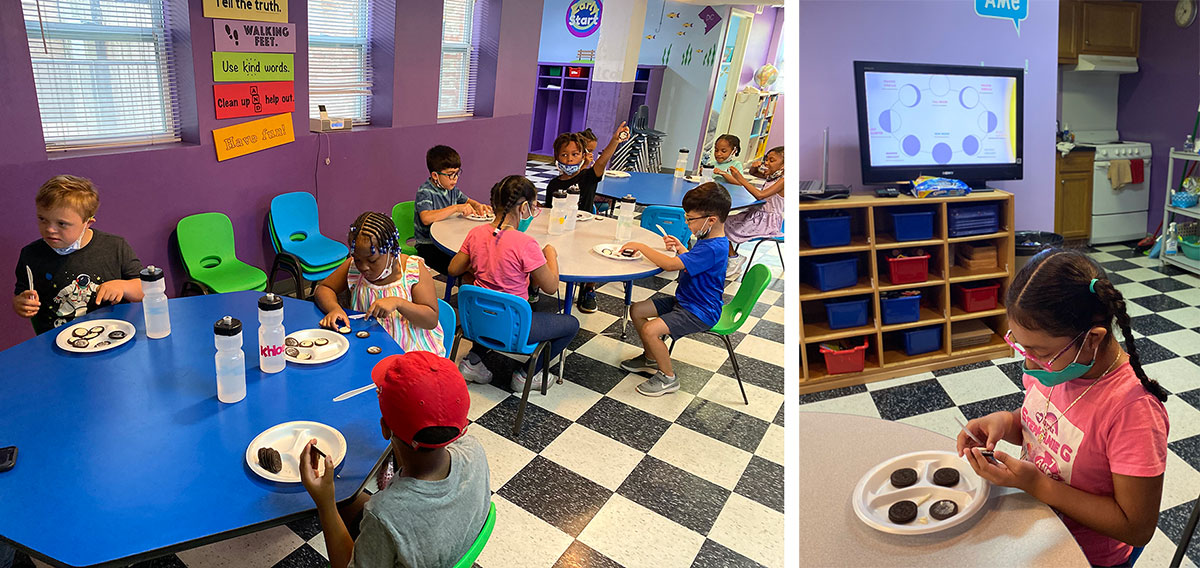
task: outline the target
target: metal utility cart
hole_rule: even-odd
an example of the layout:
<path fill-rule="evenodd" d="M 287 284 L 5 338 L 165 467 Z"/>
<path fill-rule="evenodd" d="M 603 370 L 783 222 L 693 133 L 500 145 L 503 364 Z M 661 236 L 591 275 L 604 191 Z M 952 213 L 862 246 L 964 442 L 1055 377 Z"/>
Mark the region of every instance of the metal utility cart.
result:
<path fill-rule="evenodd" d="M 1167 183 L 1168 187 L 1164 199 L 1163 234 L 1166 235 L 1167 229 L 1177 216 L 1182 216 L 1194 223 L 1200 219 L 1200 206 L 1186 208 L 1172 207 L 1171 196 L 1172 191 L 1183 189 L 1174 186 L 1178 183 L 1175 171 L 1175 164 L 1177 160 L 1182 162 L 1182 168 L 1200 168 L 1200 164 L 1194 164 L 1200 161 L 1200 154 L 1192 152 L 1178 151 L 1172 147 L 1169 156 Z M 1181 249 L 1178 254 L 1169 256 L 1165 254 L 1165 250 L 1160 252 L 1159 258 L 1162 266 L 1170 264 L 1193 273 L 1200 274 L 1200 260 L 1192 259 L 1185 256 Z"/>

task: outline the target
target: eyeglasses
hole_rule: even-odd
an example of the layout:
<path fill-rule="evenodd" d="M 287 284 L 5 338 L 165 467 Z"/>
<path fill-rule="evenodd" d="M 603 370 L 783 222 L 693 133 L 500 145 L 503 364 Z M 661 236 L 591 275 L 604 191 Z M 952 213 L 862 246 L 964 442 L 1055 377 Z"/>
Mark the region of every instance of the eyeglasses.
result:
<path fill-rule="evenodd" d="M 440 175 L 448 178 L 452 180 L 457 180 L 461 174 L 461 170 L 452 173 L 440 172 L 436 172 Z"/>
<path fill-rule="evenodd" d="M 699 216 L 695 217 L 685 217 L 685 221 L 688 223 L 698 220 L 700 220 L 708 218 L 710 216 Z"/>
<path fill-rule="evenodd" d="M 543 209 L 538 202 L 527 202 L 522 203 L 518 210 L 519 215 L 525 213 L 534 218 L 538 217 Z"/>
<path fill-rule="evenodd" d="M 1034 362 L 1043 369 L 1050 370 L 1053 362 L 1063 354 L 1090 330 L 1086 330 L 1073 339 L 1053 356 L 1048 361 L 1044 362 L 1030 353 L 1012 338 L 1012 331 L 1011 329 L 1006 332 L 1003 340 L 1018 353 L 1023 357 Z"/>

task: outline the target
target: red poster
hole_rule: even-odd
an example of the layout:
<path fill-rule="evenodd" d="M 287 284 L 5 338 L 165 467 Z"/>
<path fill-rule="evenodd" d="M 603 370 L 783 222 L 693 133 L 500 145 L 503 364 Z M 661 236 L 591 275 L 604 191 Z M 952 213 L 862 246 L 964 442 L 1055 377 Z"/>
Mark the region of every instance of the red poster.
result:
<path fill-rule="evenodd" d="M 214 84 L 214 101 L 217 119 L 237 118 L 258 115 L 292 112 L 295 110 L 294 91 L 294 83 L 290 81 L 223 84 Z"/>

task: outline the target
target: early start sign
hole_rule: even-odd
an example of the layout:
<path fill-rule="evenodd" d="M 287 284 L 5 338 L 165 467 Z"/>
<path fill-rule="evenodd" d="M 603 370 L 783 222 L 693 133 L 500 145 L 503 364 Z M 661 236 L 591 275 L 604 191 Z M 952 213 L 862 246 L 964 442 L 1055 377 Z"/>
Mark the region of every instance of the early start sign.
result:
<path fill-rule="evenodd" d="M 233 84 L 213 84 L 216 119 L 235 118 L 258 115 L 291 112 L 295 110 L 294 91 L 294 83 L 290 81 L 276 82 L 245 83 Z"/>
<path fill-rule="evenodd" d="M 286 23 L 257 22 L 213 19 L 214 39 L 214 51 L 229 52 L 290 53 L 295 53 L 295 24 Z"/>
<path fill-rule="evenodd" d="M 214 141 L 216 146 L 217 160 L 222 161 L 295 141 L 292 113 L 284 113 L 223 128 L 213 130 Z"/>

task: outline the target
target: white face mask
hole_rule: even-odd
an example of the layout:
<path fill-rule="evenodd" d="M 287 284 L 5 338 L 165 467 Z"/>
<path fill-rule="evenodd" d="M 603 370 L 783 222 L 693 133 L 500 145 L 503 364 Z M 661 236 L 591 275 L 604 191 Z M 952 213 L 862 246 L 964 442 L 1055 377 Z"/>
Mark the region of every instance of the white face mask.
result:
<path fill-rule="evenodd" d="M 67 255 L 81 248 L 81 243 L 88 229 L 85 229 L 80 235 L 78 239 L 69 246 L 62 248 L 55 248 L 51 247 L 58 255 Z"/>
<path fill-rule="evenodd" d="M 393 266 L 395 262 L 391 254 L 389 253 L 386 267 L 380 274 L 373 282 L 378 282 L 383 280 L 387 278 L 392 274 L 393 270 Z"/>

